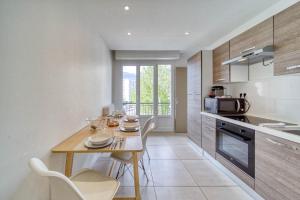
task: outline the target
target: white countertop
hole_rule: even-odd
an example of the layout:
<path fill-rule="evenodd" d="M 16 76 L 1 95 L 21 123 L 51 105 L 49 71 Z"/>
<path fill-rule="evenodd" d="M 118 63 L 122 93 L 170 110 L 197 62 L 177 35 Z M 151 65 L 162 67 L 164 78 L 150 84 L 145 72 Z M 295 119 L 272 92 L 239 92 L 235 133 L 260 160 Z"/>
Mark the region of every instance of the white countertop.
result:
<path fill-rule="evenodd" d="M 253 129 L 256 131 L 262 132 L 268 134 L 281 138 L 294 142 L 299 143 L 300 145 L 300 136 L 285 132 L 269 128 L 260 126 L 258 126 L 243 122 L 220 116 L 220 115 L 210 113 L 206 112 L 201 112 L 201 114 L 218 119 L 226 121 L 245 127 L 252 129 Z M 253 116 L 252 114 L 251 116 Z"/>

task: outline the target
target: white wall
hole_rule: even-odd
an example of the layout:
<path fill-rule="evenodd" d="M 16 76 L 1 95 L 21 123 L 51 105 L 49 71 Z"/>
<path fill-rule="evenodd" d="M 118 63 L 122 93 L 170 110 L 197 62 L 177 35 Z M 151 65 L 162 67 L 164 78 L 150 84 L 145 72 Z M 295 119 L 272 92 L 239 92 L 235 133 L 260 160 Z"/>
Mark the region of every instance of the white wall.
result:
<path fill-rule="evenodd" d="M 30 171 L 27 163 L 30 157 L 36 156 L 43 159 L 51 169 L 63 171 L 64 165 L 64 155 L 52 155 L 50 149 L 85 125 L 85 117 L 99 115 L 101 106 L 111 103 L 111 53 L 96 31 L 88 25 L 80 4 L 76 1 L 50 0 L 39 1 L 31 0 L 22 1 L 8 0 L 1 0 L 0 5 L 0 97 L 0 199 L 40 200 L 48 199 L 48 188 L 45 180 L 33 175 Z M 75 168 L 79 168 L 83 165 L 86 166 L 95 161 L 95 157 L 86 155 L 75 157 Z"/>
<path fill-rule="evenodd" d="M 235 83 L 224 86 L 228 89 L 227 93 L 231 94 L 236 97 L 238 97 L 240 92 L 241 93 L 247 92 L 247 98 L 251 104 L 251 108 L 248 113 L 259 116 L 268 118 L 281 120 L 295 123 L 300 124 L 300 79 L 300 75 L 295 75 L 273 76 L 273 64 L 269 66 L 265 67 L 260 63 L 250 66 L 249 71 L 249 75 L 250 81 L 245 83 Z"/>

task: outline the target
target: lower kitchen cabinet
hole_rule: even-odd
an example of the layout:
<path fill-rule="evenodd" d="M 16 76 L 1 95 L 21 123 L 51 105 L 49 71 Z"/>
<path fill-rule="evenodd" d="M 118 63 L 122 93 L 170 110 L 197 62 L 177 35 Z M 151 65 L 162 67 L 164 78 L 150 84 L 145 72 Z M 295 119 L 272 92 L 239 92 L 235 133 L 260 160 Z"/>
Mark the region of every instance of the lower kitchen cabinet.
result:
<path fill-rule="evenodd" d="M 215 158 L 216 148 L 216 119 L 214 118 L 203 115 L 202 116 L 202 148 L 213 157 Z"/>
<path fill-rule="evenodd" d="M 197 145 L 201 147 L 201 138 L 202 140 L 201 133 L 201 95 L 188 95 L 188 114 L 187 118 L 188 120 L 187 124 L 188 132 L 188 137 L 194 141 Z"/>
<path fill-rule="evenodd" d="M 276 137 L 259 132 L 256 132 L 255 139 L 255 188 L 256 192 L 266 199 L 279 200 L 285 199 L 289 200 L 293 200 L 300 199 L 300 144 Z"/>

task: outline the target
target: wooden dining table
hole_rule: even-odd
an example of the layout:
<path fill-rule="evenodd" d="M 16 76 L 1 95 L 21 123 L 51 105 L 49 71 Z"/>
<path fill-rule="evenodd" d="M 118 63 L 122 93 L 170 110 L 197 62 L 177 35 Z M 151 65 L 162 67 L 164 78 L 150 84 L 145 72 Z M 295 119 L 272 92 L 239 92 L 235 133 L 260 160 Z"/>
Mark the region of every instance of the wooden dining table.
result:
<path fill-rule="evenodd" d="M 66 153 L 65 175 L 69 177 L 72 175 L 73 159 L 75 153 L 96 153 L 119 152 L 131 152 L 133 156 L 133 169 L 134 175 L 135 197 L 118 197 L 113 199 L 132 200 L 140 200 L 141 198 L 139 181 L 138 162 L 138 153 L 143 151 L 143 147 L 141 135 L 141 131 L 131 132 L 124 132 L 120 131 L 119 127 L 105 127 L 100 130 L 92 130 L 89 125 L 82 129 L 68 138 L 63 141 L 59 144 L 52 148 L 52 153 Z M 113 135 L 115 141 L 111 145 L 101 148 L 90 148 L 86 147 L 84 143 L 88 138 L 90 136 L 97 134 L 106 133 Z M 115 142 L 121 142 L 116 145 Z"/>

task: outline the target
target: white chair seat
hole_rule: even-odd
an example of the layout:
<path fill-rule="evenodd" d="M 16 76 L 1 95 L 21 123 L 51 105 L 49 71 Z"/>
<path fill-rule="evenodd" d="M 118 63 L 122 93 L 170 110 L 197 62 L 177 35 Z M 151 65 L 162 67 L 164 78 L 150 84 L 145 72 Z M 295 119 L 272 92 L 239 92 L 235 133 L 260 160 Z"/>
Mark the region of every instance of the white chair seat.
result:
<path fill-rule="evenodd" d="M 130 152 L 115 152 L 111 154 L 111 157 L 117 160 L 127 162 L 131 162 L 132 158 L 132 153 Z"/>
<path fill-rule="evenodd" d="M 111 177 L 103 176 L 97 172 L 92 170 L 83 170 L 78 173 L 70 178 L 70 179 L 78 188 L 86 200 L 109 200 L 113 199 L 113 198 L 119 187 L 119 182 L 112 178 Z"/>

